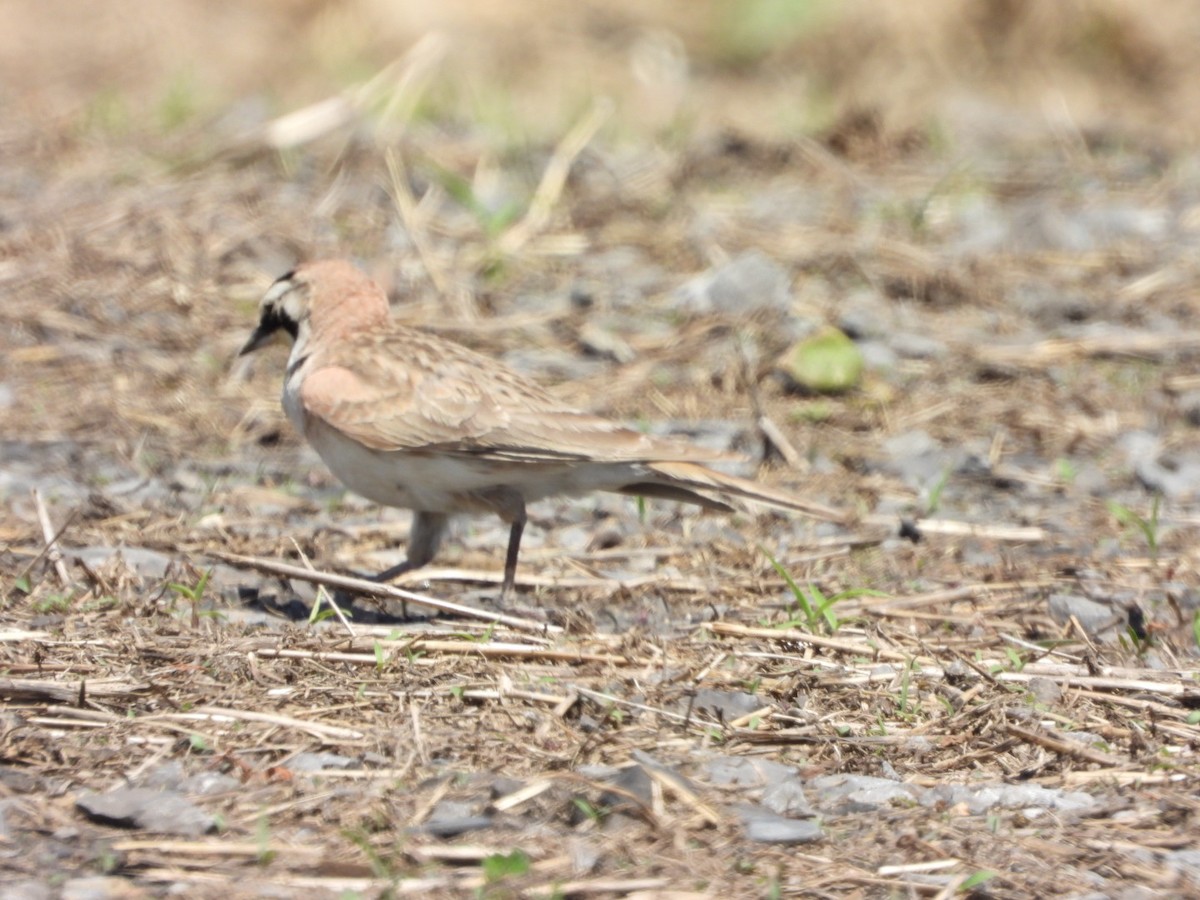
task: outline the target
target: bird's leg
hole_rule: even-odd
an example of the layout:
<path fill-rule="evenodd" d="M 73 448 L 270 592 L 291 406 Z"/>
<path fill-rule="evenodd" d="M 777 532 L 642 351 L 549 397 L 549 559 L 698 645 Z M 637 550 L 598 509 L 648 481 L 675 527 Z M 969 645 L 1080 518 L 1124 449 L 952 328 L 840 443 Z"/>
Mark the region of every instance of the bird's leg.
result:
<path fill-rule="evenodd" d="M 365 576 L 367 580 L 383 583 L 390 581 L 400 575 L 424 566 L 432 560 L 448 527 L 449 518 L 447 514 L 422 511 L 414 511 L 406 557 L 404 561 L 375 575 Z M 348 605 L 354 597 L 339 589 L 335 594 L 335 602 Z M 407 601 L 401 601 L 403 618 L 408 619 Z"/>
<path fill-rule="evenodd" d="M 402 574 L 419 568 L 432 561 L 448 526 L 449 518 L 448 514 L 424 511 L 414 511 L 406 557 L 404 561 L 372 577 L 372 581 L 387 582 Z"/>
<path fill-rule="evenodd" d="M 518 490 L 504 485 L 477 492 L 474 496 L 497 512 L 504 521 L 510 524 L 510 532 L 505 561 L 503 581 L 499 600 L 502 605 L 515 586 L 515 578 L 521 538 L 527 519 L 524 497 Z"/>
<path fill-rule="evenodd" d="M 502 604 L 510 592 L 514 589 L 516 569 L 519 553 L 520 542 L 526 521 L 526 514 L 523 500 L 520 505 L 519 515 L 513 518 L 511 523 L 509 540 L 506 554 L 504 575 L 500 599 Z"/>

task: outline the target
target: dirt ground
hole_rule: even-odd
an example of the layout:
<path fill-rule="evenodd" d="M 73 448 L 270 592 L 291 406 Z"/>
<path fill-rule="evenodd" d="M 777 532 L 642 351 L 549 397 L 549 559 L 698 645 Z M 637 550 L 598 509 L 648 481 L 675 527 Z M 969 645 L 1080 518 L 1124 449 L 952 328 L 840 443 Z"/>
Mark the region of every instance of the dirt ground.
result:
<path fill-rule="evenodd" d="M 1044 897 L 1168 898 L 1200 894 L 1200 673 L 1198 276 L 1200 13 L 1191 3 L 1031 2 L 451 3 L 301 0 L 79 4 L 9 2 L 0 42 L 0 878 L 4 897 Z M 315 582 L 384 568 L 402 557 L 409 516 L 348 495 L 290 429 L 277 402 L 286 353 L 278 347 L 238 360 L 265 287 L 299 260 L 351 257 L 390 291 L 394 315 L 507 361 L 580 407 L 746 455 L 743 473 L 849 513 L 845 527 L 755 509 L 724 515 L 610 495 L 543 502 L 532 508 L 514 600 L 496 604 L 506 528 L 496 520 L 463 519 L 434 565 L 349 605 L 340 621 Z M 863 372 L 839 391 L 804 390 L 784 362 L 832 328 L 846 335 Z"/>

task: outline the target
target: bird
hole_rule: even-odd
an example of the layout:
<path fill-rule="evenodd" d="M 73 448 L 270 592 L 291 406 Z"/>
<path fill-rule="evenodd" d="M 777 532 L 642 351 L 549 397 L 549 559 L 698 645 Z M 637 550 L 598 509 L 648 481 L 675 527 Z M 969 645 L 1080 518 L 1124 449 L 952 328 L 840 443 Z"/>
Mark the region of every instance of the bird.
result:
<path fill-rule="evenodd" d="M 373 577 L 383 583 L 432 561 L 454 514 L 496 513 L 510 528 L 499 601 L 512 594 L 528 503 L 551 496 L 577 496 L 599 491 L 678 501 L 725 513 L 734 509 L 724 498 L 737 497 L 835 522 L 844 521 L 840 512 L 753 481 L 720 472 L 709 465 L 740 457 L 671 438 L 653 436 L 568 405 L 526 376 L 485 355 L 437 335 L 393 320 L 386 291 L 349 261 L 332 259 L 306 262 L 276 280 L 261 299 L 258 324 L 238 355 L 249 355 L 283 332 L 292 342 L 283 383 L 282 406 L 292 424 L 346 488 L 378 504 L 414 511 L 405 560 Z"/>

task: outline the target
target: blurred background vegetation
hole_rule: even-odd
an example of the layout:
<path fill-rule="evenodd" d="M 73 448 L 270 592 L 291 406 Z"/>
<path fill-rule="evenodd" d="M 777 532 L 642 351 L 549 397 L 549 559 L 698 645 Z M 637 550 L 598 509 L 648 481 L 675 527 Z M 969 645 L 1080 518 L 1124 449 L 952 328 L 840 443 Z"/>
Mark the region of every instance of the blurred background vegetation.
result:
<path fill-rule="evenodd" d="M 598 94 L 613 98 L 617 112 L 606 125 L 606 140 L 672 141 L 730 131 L 757 139 L 785 140 L 801 135 L 833 136 L 851 153 L 920 146 L 960 148 L 975 141 L 1055 135 L 1095 146 L 1138 139 L 1179 147 L 1195 140 L 1200 117 L 1199 4 L 1175 0 L 1149 4 L 1128 0 L 977 0 L 845 0 L 654 0 L 590 2 L 451 0 L 435 4 L 384 0 L 262 0 L 252 3 L 187 0 L 79 2 L 75 0 L 7 0 L 0 38 L 0 94 L 8 119 L 35 123 L 48 134 L 120 140 L 215 123 L 214 137 L 235 132 L 371 79 L 430 34 L 444 43 L 417 108 L 403 113 L 477 138 L 481 129 L 498 149 L 558 139 Z"/>

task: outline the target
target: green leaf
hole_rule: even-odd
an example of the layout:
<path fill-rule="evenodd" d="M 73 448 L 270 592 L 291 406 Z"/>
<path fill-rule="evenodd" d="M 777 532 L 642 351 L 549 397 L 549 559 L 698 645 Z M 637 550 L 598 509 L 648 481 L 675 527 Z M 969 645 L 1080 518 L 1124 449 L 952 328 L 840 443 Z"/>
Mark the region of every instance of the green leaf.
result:
<path fill-rule="evenodd" d="M 781 358 L 778 367 L 797 389 L 819 393 L 838 393 L 853 389 L 860 383 L 864 365 L 862 354 L 853 341 L 842 332 L 832 327 L 795 343 Z"/>
<path fill-rule="evenodd" d="M 515 850 L 507 854 L 493 854 L 486 857 L 482 860 L 482 871 L 486 882 L 492 883 L 509 876 L 518 876 L 526 874 L 530 867 L 530 859 L 522 850 Z"/>
<path fill-rule="evenodd" d="M 980 885 L 995 877 L 997 873 L 987 870 L 981 870 L 976 872 L 966 879 L 960 886 L 960 891 L 966 891 L 971 890 Z"/>

